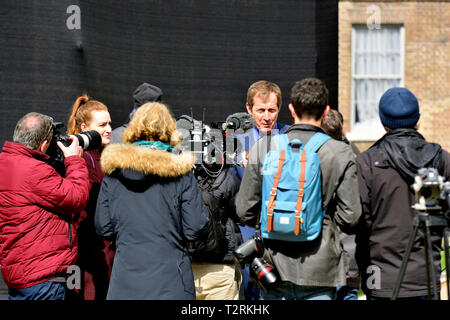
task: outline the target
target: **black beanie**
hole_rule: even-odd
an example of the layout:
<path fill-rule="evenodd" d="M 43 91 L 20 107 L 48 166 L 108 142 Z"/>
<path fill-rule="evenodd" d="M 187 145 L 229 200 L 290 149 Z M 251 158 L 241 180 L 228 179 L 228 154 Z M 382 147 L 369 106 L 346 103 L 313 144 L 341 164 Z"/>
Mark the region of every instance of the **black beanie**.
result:
<path fill-rule="evenodd" d="M 402 128 L 411 128 L 415 126 L 420 117 L 420 114 L 418 100 L 412 92 L 405 88 L 396 87 L 387 90 L 382 96 L 379 103 L 379 114 L 381 122 L 384 126 L 391 129 Z"/>

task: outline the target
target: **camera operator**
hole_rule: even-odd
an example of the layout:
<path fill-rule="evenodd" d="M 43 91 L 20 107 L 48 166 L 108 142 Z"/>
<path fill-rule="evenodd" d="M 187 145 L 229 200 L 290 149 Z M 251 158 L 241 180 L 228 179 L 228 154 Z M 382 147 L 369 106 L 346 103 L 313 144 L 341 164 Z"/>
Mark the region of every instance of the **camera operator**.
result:
<path fill-rule="evenodd" d="M 89 180 L 85 162 L 81 156 L 82 152 L 77 139 L 72 139 L 70 146 L 66 147 L 60 142 L 57 142 L 65 157 L 66 177 L 62 178 L 47 162 L 49 157 L 46 153 L 53 135 L 51 118 L 38 113 L 33 112 L 25 115 L 18 122 L 15 128 L 12 142 L 6 142 L 0 155 L 0 223 L 0 259 L 2 275 L 9 289 L 9 300 L 39 300 L 43 299 L 62 300 L 66 299 L 66 283 L 60 278 L 66 275 L 67 268 L 76 262 L 78 244 L 72 217 L 83 209 L 87 202 L 89 191 Z"/>
<path fill-rule="evenodd" d="M 450 179 L 450 155 L 437 144 L 427 142 L 417 130 L 417 124 L 420 117 L 419 104 L 413 93 L 407 89 L 398 87 L 387 90 L 382 96 L 379 102 L 379 117 L 387 133 L 374 144 L 371 148 L 357 156 L 357 169 L 363 214 L 356 239 L 357 243 L 356 257 L 362 274 L 362 289 L 370 299 L 389 299 L 392 295 L 409 237 L 413 229 L 413 220 L 416 214 L 412 206 L 415 201 L 414 191 L 411 187 L 420 167 L 434 167 L 446 180 Z M 427 277 L 424 238 L 424 234 L 418 233 L 413 246 L 404 280 L 399 292 L 398 298 L 424 298 L 427 294 Z M 433 234 L 432 238 L 433 242 L 433 253 L 436 271 L 436 275 L 440 275 L 440 259 L 441 235 Z M 439 285 L 439 277 L 433 280 Z M 370 281 L 377 277 L 379 281 Z"/>
<path fill-rule="evenodd" d="M 211 235 L 204 241 L 211 241 L 213 236 L 217 247 L 210 251 L 201 251 L 196 252 L 197 247 L 191 252 L 194 280 L 196 287 L 196 300 L 238 300 L 241 281 L 241 275 L 240 271 L 234 264 L 232 256 L 232 252 L 242 243 L 242 236 L 237 223 L 239 220 L 236 215 L 235 200 L 236 195 L 239 189 L 239 180 L 229 170 L 229 168 L 224 168 L 218 176 L 210 176 L 202 170 L 196 170 L 196 176 L 206 208 L 210 212 L 209 225 L 209 229 L 217 229 L 209 231 Z"/>

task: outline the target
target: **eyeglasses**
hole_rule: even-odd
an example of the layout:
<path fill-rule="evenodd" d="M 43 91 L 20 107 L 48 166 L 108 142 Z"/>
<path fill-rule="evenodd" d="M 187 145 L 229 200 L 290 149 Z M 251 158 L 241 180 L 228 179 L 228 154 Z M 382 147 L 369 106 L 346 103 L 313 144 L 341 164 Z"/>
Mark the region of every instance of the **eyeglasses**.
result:
<path fill-rule="evenodd" d="M 50 120 L 51 124 L 49 129 L 43 141 L 47 140 L 50 136 L 52 132 L 53 128 L 53 118 L 49 116 L 46 116 L 47 119 Z"/>

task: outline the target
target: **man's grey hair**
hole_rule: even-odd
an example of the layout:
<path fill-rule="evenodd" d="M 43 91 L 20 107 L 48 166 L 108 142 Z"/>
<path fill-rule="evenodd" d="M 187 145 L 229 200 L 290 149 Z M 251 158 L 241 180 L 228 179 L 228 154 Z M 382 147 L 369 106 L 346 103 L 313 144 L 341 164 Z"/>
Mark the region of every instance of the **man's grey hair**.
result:
<path fill-rule="evenodd" d="M 13 137 L 13 141 L 17 143 L 21 144 L 32 150 L 36 150 L 43 141 L 51 138 L 52 132 L 52 124 L 53 122 L 51 118 L 45 115 L 35 112 L 30 112 L 22 117 L 17 123 L 14 132 Z"/>

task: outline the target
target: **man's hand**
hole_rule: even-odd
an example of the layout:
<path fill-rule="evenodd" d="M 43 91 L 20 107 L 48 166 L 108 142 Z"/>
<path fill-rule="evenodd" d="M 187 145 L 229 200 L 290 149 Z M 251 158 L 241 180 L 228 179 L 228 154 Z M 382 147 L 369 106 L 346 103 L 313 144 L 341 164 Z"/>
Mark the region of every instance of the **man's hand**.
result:
<path fill-rule="evenodd" d="M 249 151 L 245 151 L 247 152 L 242 152 L 241 156 L 242 160 L 242 166 L 245 168 L 247 166 L 248 162 Z"/>
<path fill-rule="evenodd" d="M 72 140 L 72 143 L 67 147 L 65 147 L 62 143 L 58 141 L 57 143 L 58 147 L 62 150 L 63 153 L 65 158 L 75 155 L 80 156 L 84 155 L 83 154 L 83 149 L 79 146 L 79 142 L 77 138 L 74 136 L 70 136 Z"/>

